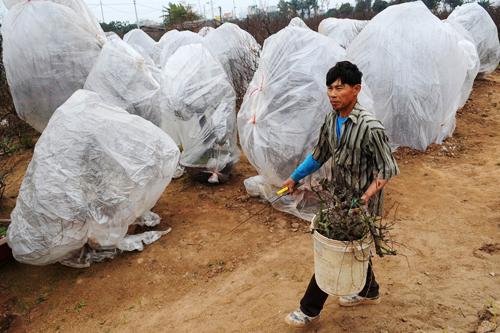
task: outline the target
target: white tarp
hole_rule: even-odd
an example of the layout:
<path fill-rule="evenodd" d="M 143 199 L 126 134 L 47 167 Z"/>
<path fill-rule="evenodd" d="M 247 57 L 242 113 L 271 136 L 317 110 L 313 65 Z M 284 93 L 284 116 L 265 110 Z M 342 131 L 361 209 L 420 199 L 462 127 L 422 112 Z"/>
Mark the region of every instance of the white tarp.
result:
<path fill-rule="evenodd" d="M 154 72 L 160 72 L 157 68 L 148 65 L 142 55 L 137 52 L 128 44 L 120 39 L 109 41 L 105 44 L 97 61 L 90 73 L 83 88 L 96 92 L 108 103 L 122 108 L 133 114 L 138 115 L 152 122 L 156 125 L 160 125 L 160 112 L 158 102 L 158 98 L 160 90 L 160 86 L 155 77 Z"/>
<path fill-rule="evenodd" d="M 455 126 L 455 115 L 463 99 L 463 88 L 470 65 L 463 48 L 458 45 L 462 38 L 430 12 L 421 1 L 390 6 L 374 17 L 353 42 L 347 50 L 347 58 L 357 65 L 363 73 L 365 81 L 372 93 L 374 105 L 373 110 L 377 118 L 384 124 L 393 146 L 406 146 L 422 150 L 432 143 L 439 143 L 452 134 Z"/>
<path fill-rule="evenodd" d="M 326 18 L 320 22 L 318 28 L 318 32 L 322 34 L 331 38 L 344 48 L 347 48 L 356 37 L 363 29 L 367 25 L 368 21 L 349 19 L 330 18 Z"/>
<path fill-rule="evenodd" d="M 235 94 L 227 76 L 222 67 L 206 48 L 199 44 L 182 46 L 169 59 L 163 69 L 161 89 L 162 127 L 166 132 L 179 139 L 183 149 L 180 162 L 188 171 L 192 170 L 196 172 L 201 171 L 206 177 L 208 181 L 214 183 L 225 180 L 233 165 L 238 161 L 239 153 L 237 146 L 237 136 L 235 102 Z"/>
<path fill-rule="evenodd" d="M 19 116 L 40 132 L 45 128 L 53 112 L 61 105 L 77 90 L 82 88 L 87 76 L 98 57 L 105 38 L 95 33 L 95 29 L 81 15 L 74 12 L 70 7 L 46 1 L 30 1 L 13 7 L 8 11 L 2 26 L 4 64 L 8 81 L 16 109 Z"/>
<path fill-rule="evenodd" d="M 500 47 L 497 28 L 494 22 L 486 10 L 477 3 L 468 3 L 454 9 L 454 10 L 448 17 L 447 21 L 459 23 L 461 25 L 472 35 L 480 58 L 480 67 L 479 72 L 486 74 L 493 72 L 498 66 L 500 59 Z"/>
<path fill-rule="evenodd" d="M 141 247 L 137 242 L 147 243 L 159 237 L 163 232 L 127 239 L 126 234 L 129 226 L 139 218 L 139 222 L 148 225 L 155 225 L 157 219 L 148 212 L 155 204 L 171 179 L 179 159 L 179 150 L 169 136 L 151 123 L 122 109 L 103 102 L 97 93 L 79 89 L 69 100 L 56 111 L 36 144 L 32 160 L 29 165 L 18 196 L 16 206 L 11 215 L 12 222 L 7 233 L 8 242 L 17 260 L 28 264 L 41 265 L 59 262 L 74 266 L 87 266 L 92 262 L 114 254 L 118 251 Z"/>
<path fill-rule="evenodd" d="M 208 34 L 203 40 L 204 45 L 211 53 L 222 65 L 232 83 L 232 84 L 238 94 L 245 90 L 253 75 L 257 67 L 260 47 L 253 37 L 247 32 L 243 30 L 233 23 L 225 23 Z"/>
<path fill-rule="evenodd" d="M 156 43 L 147 33 L 140 29 L 133 29 L 124 35 L 123 40 L 132 46 L 136 51 L 140 53 L 143 57 L 148 58 L 150 57 L 154 47 Z"/>
<path fill-rule="evenodd" d="M 345 59 L 345 50 L 328 38 L 311 30 L 298 27 L 287 27 L 265 40 L 258 68 L 250 84 L 238 116 L 238 127 L 242 149 L 250 162 L 256 169 L 260 176 L 251 178 L 244 182 L 250 195 L 258 193 L 269 200 L 273 195 L 272 191 L 280 187 L 282 183 L 305 158 L 311 151 L 318 139 L 320 128 L 326 116 L 332 109 L 326 91 L 326 72 L 338 62 Z M 301 192 L 287 197 L 276 203 L 275 207 L 305 219 L 311 218 L 314 213 L 314 208 L 307 213 L 306 192 Z M 328 169 L 324 167 L 314 176 L 324 178 Z"/>

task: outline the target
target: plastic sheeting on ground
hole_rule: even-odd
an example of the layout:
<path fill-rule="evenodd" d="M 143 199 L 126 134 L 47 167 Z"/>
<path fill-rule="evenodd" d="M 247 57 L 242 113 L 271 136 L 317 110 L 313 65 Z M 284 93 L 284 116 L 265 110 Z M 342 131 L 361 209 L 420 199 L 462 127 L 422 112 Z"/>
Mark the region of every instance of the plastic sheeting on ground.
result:
<path fill-rule="evenodd" d="M 178 148 L 169 136 L 151 123 L 122 109 L 103 102 L 97 93 L 79 89 L 70 99 L 56 111 L 36 144 L 32 160 L 29 165 L 18 196 L 16 206 L 11 215 L 12 222 L 7 233 L 8 242 L 16 259 L 22 262 L 37 265 L 42 265 L 58 262 L 77 267 L 87 266 L 92 262 L 111 257 L 121 250 L 139 247 L 138 241 L 147 243 L 165 232 L 135 236 L 131 240 L 126 236 L 128 227 L 140 218 L 139 223 L 152 225 L 160 221 L 148 212 L 157 201 L 174 174 L 180 154 Z"/>
<path fill-rule="evenodd" d="M 455 115 L 463 99 L 463 89 L 469 67 L 467 57 L 459 43 L 462 38 L 445 24 L 432 14 L 421 1 L 389 6 L 374 18 L 370 22 L 357 37 L 347 50 L 347 58 L 359 66 L 364 75 L 365 80 L 373 95 L 373 110 L 377 118 L 384 124 L 392 144 L 396 146 L 406 146 L 422 150 L 432 143 L 439 143 L 452 134 L 455 126 Z"/>
<path fill-rule="evenodd" d="M 318 28 L 318 32 L 322 34 L 331 38 L 344 48 L 347 48 L 356 37 L 363 29 L 367 25 L 368 21 L 349 19 L 330 18 L 326 18 L 320 22 Z"/>
<path fill-rule="evenodd" d="M 87 76 L 98 57 L 105 38 L 95 33 L 95 28 L 79 14 L 75 13 L 70 7 L 46 1 L 30 1 L 13 7 L 8 11 L 2 26 L 4 63 L 8 81 L 16 109 L 19 116 L 40 132 L 44 129 L 54 111 L 61 105 L 77 90 L 82 88 Z"/>
<path fill-rule="evenodd" d="M 237 146 L 237 136 L 235 102 L 235 94 L 227 76 L 222 67 L 206 48 L 199 44 L 180 47 L 168 60 L 163 70 L 161 87 L 162 127 L 166 132 L 179 137 L 183 150 L 180 164 L 190 170 L 197 170 L 206 175 L 207 181 L 215 183 L 224 180 L 234 164 L 238 161 L 239 153 Z"/>
<path fill-rule="evenodd" d="M 156 43 L 147 33 L 140 29 L 133 29 L 124 35 L 123 40 L 130 45 L 145 58 L 150 58 L 151 54 Z"/>
<path fill-rule="evenodd" d="M 222 65 L 231 82 L 237 93 L 243 95 L 257 67 L 260 49 L 260 47 L 253 37 L 247 32 L 243 30 L 233 23 L 224 23 L 216 29 L 210 32 L 203 40 L 204 45 L 211 53 Z"/>
<path fill-rule="evenodd" d="M 455 8 L 454 10 L 447 19 L 447 21 L 459 23 L 461 25 L 472 35 L 480 58 L 480 67 L 479 72 L 486 74 L 493 72 L 498 66 L 500 59 L 500 47 L 497 28 L 494 22 L 486 10 L 477 3 L 468 3 Z"/>
<path fill-rule="evenodd" d="M 131 46 L 119 39 L 109 41 L 105 44 L 97 61 L 90 73 L 85 83 L 84 88 L 98 93 L 106 102 L 122 108 L 133 114 L 138 115 L 152 122 L 156 125 L 160 125 L 160 110 L 158 104 L 158 100 L 160 89 L 160 85 L 154 77 L 159 75 L 159 69 L 148 65 L 142 55 L 135 51 Z"/>
<path fill-rule="evenodd" d="M 238 116 L 238 127 L 242 149 L 250 162 L 256 169 L 261 177 L 245 180 L 246 187 L 250 194 L 258 193 L 266 199 L 272 198 L 273 193 L 311 151 L 318 139 L 321 126 L 327 114 L 332 110 L 326 91 L 326 72 L 339 61 L 345 60 L 345 50 L 330 39 L 309 29 L 294 27 L 288 27 L 271 36 L 265 41 L 258 68 L 250 84 Z M 305 209 L 309 206 L 309 199 L 305 201 L 304 194 L 315 195 L 310 192 L 301 192 L 275 202 L 275 207 L 305 219 L 311 218 L 315 208 L 311 210 Z M 325 165 L 313 178 L 325 178 L 330 171 Z M 305 182 L 309 184 L 315 181 L 308 178 Z"/>

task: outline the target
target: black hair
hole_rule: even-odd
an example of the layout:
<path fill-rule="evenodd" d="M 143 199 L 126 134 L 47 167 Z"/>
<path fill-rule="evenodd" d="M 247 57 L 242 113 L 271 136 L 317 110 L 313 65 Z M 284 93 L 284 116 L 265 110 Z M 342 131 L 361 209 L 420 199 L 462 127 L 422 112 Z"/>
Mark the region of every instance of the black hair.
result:
<path fill-rule="evenodd" d="M 329 86 L 338 79 L 340 79 L 341 83 L 346 84 L 353 86 L 357 84 L 361 84 L 362 73 L 355 64 L 348 61 L 340 61 L 333 67 L 329 70 L 326 76 L 326 85 Z"/>

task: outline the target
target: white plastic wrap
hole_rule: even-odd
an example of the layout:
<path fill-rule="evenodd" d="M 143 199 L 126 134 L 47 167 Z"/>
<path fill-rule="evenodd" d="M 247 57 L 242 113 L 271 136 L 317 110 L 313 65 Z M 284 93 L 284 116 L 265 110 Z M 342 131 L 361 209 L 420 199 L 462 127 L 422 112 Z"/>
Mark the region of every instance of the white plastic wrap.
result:
<path fill-rule="evenodd" d="M 344 48 L 347 48 L 356 37 L 363 29 L 367 25 L 368 21 L 349 19 L 330 18 L 326 18 L 320 22 L 318 28 L 318 32 L 335 40 L 338 44 Z"/>
<path fill-rule="evenodd" d="M 95 30 L 81 15 L 77 14 L 69 7 L 46 1 L 30 1 L 13 7 L 8 11 L 2 26 L 4 63 L 9 84 L 16 109 L 19 116 L 40 132 L 44 129 L 54 111 L 62 104 L 77 90 L 82 88 L 87 76 L 99 55 L 102 45 L 106 40 L 95 34 Z"/>
<path fill-rule="evenodd" d="M 148 213 L 157 201 L 174 174 L 180 153 L 174 142 L 162 130 L 138 116 L 131 115 L 124 110 L 106 103 L 95 93 L 79 89 L 70 99 L 56 111 L 38 141 L 21 187 L 15 208 L 11 215 L 12 222 L 7 233 L 8 242 L 16 259 L 22 262 L 37 265 L 42 265 L 58 262 L 77 267 L 88 266 L 91 262 L 114 256 L 118 250 L 130 248 L 134 240 L 126 239 L 127 228 L 141 216 L 147 220 L 157 220 Z M 139 240 L 148 242 L 154 236 L 149 234 Z"/>
<path fill-rule="evenodd" d="M 234 88 L 238 90 L 245 89 L 250 81 L 257 66 L 260 49 L 260 47 L 253 37 L 247 32 L 243 30 L 233 23 L 225 23 L 208 34 L 203 40 L 204 45 L 211 53 L 222 65 L 232 83 Z"/>
<path fill-rule="evenodd" d="M 129 45 L 120 39 L 108 41 L 103 48 L 101 54 L 89 75 L 83 88 L 96 92 L 108 103 L 125 109 L 132 114 L 138 115 L 152 122 L 156 125 L 160 125 L 160 111 L 158 103 L 158 98 L 160 90 L 160 86 L 153 73 L 160 70 L 148 65 L 143 57 Z"/>
<path fill-rule="evenodd" d="M 92 29 L 95 34 L 105 38 L 105 34 L 100 25 L 96 17 L 88 7 L 83 0 L 4 0 L 5 5 L 9 9 L 15 5 L 22 3 L 26 3 L 30 1 L 48 1 L 62 5 L 71 8 L 77 16 L 86 21 L 89 29 Z"/>
<path fill-rule="evenodd" d="M 170 56 L 180 47 L 185 45 L 196 44 L 202 44 L 203 37 L 198 34 L 194 33 L 190 31 L 179 31 L 174 29 L 169 31 L 162 36 L 158 43 L 155 44 L 151 53 L 151 57 L 153 61 L 157 66 L 162 67 L 164 66 Z"/>
<path fill-rule="evenodd" d="M 326 116 L 332 109 L 326 91 L 326 72 L 339 61 L 345 60 L 345 50 L 326 37 L 311 30 L 297 27 L 287 27 L 265 40 L 258 68 L 250 84 L 238 116 L 238 127 L 241 146 L 249 161 L 256 169 L 261 177 L 246 181 L 247 190 L 254 193 L 259 192 L 268 200 L 272 197 L 273 193 L 311 151 L 318 139 L 320 128 Z M 304 200 L 306 193 L 302 192 L 280 200 L 275 207 L 305 219 L 313 217 L 304 210 L 310 205 Z M 328 167 L 323 167 L 314 177 L 325 178 L 328 172 Z"/>
<path fill-rule="evenodd" d="M 154 47 L 156 43 L 147 33 L 140 29 L 133 29 L 124 35 L 123 40 L 130 45 L 145 58 L 149 58 L 151 55 Z"/>
<path fill-rule="evenodd" d="M 446 27 L 457 33 L 459 37 L 459 41 L 458 43 L 463 52 L 468 68 L 465 81 L 462 88 L 461 96 L 460 100 L 459 107 L 463 107 L 467 101 L 472 91 L 473 85 L 475 79 L 478 74 L 480 66 L 480 61 L 479 57 L 472 35 L 459 24 L 455 22 L 445 20 L 444 22 Z"/>
<path fill-rule="evenodd" d="M 298 17 L 293 17 L 295 18 L 292 18 L 288 25 L 292 27 L 292 26 L 304 28 L 310 29 L 309 28 L 305 23 L 303 20 Z"/>
<path fill-rule="evenodd" d="M 162 46 L 162 50 L 160 55 L 160 59 L 159 66 L 163 68 L 170 57 L 181 47 L 186 45 L 195 44 L 201 44 L 203 39 L 199 34 L 189 31 L 179 31 L 174 30 L 175 32 L 169 35 L 169 37 L 163 42 Z"/>
<path fill-rule="evenodd" d="M 206 37 L 210 32 L 214 30 L 214 28 L 213 27 L 205 26 L 206 27 L 202 27 L 198 32 L 199 35 L 203 37 Z"/>
<path fill-rule="evenodd" d="M 500 59 L 500 47 L 497 28 L 494 22 L 486 10 L 477 3 L 468 3 L 455 8 L 453 12 L 448 17 L 447 21 L 459 23 L 461 25 L 471 34 L 474 40 L 480 60 L 480 67 L 479 72 L 485 74 L 493 72 L 498 66 Z"/>
<path fill-rule="evenodd" d="M 161 96 L 162 118 L 162 129 L 173 136 L 178 136 L 183 149 L 180 163 L 189 171 L 193 171 L 197 176 L 201 171 L 200 179 L 214 183 L 225 180 L 233 165 L 238 161 L 239 153 L 237 146 L 237 136 L 235 102 L 235 93 L 222 67 L 206 48 L 199 44 L 182 46 L 169 58 L 162 72 Z"/>
<path fill-rule="evenodd" d="M 111 32 L 106 32 L 105 35 L 106 35 L 106 39 L 109 41 L 118 39 L 121 40 L 120 36 L 114 32 L 109 31 Z"/>
<path fill-rule="evenodd" d="M 374 17 L 353 42 L 347 50 L 347 58 L 357 65 L 364 74 L 364 78 L 373 95 L 373 110 L 376 116 L 384 125 L 393 146 L 406 146 L 422 150 L 432 143 L 440 143 L 454 132 L 455 115 L 463 99 L 463 88 L 469 68 L 468 60 L 459 44 L 463 38 L 432 14 L 421 1 L 390 6 Z"/>

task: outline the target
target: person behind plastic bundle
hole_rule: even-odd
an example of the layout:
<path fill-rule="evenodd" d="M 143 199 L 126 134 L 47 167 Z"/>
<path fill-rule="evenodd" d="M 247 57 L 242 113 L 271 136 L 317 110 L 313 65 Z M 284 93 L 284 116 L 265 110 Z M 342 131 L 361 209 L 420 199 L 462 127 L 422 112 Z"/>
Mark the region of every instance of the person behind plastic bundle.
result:
<path fill-rule="evenodd" d="M 381 215 L 383 208 L 383 188 L 387 183 L 389 179 L 399 174 L 399 169 L 391 151 L 383 125 L 377 120 L 358 103 L 357 97 L 361 89 L 361 81 L 362 75 L 357 66 L 347 61 L 341 61 L 329 70 L 326 77 L 327 93 L 334 111 L 328 114 L 322 126 L 318 141 L 312 152 L 283 184 L 292 192 L 297 183 L 303 178 L 316 171 L 328 160 L 332 157 L 332 180 L 335 186 L 345 186 L 367 203 L 367 208 L 371 214 Z M 319 288 L 313 275 L 298 309 L 288 314 L 285 320 L 289 325 L 296 327 L 305 327 L 313 321 L 318 318 L 328 295 Z M 354 306 L 364 304 L 376 304 L 380 303 L 379 287 L 372 269 L 372 264 L 370 259 L 365 286 L 359 294 L 340 297 L 338 302 L 342 306 Z"/>

